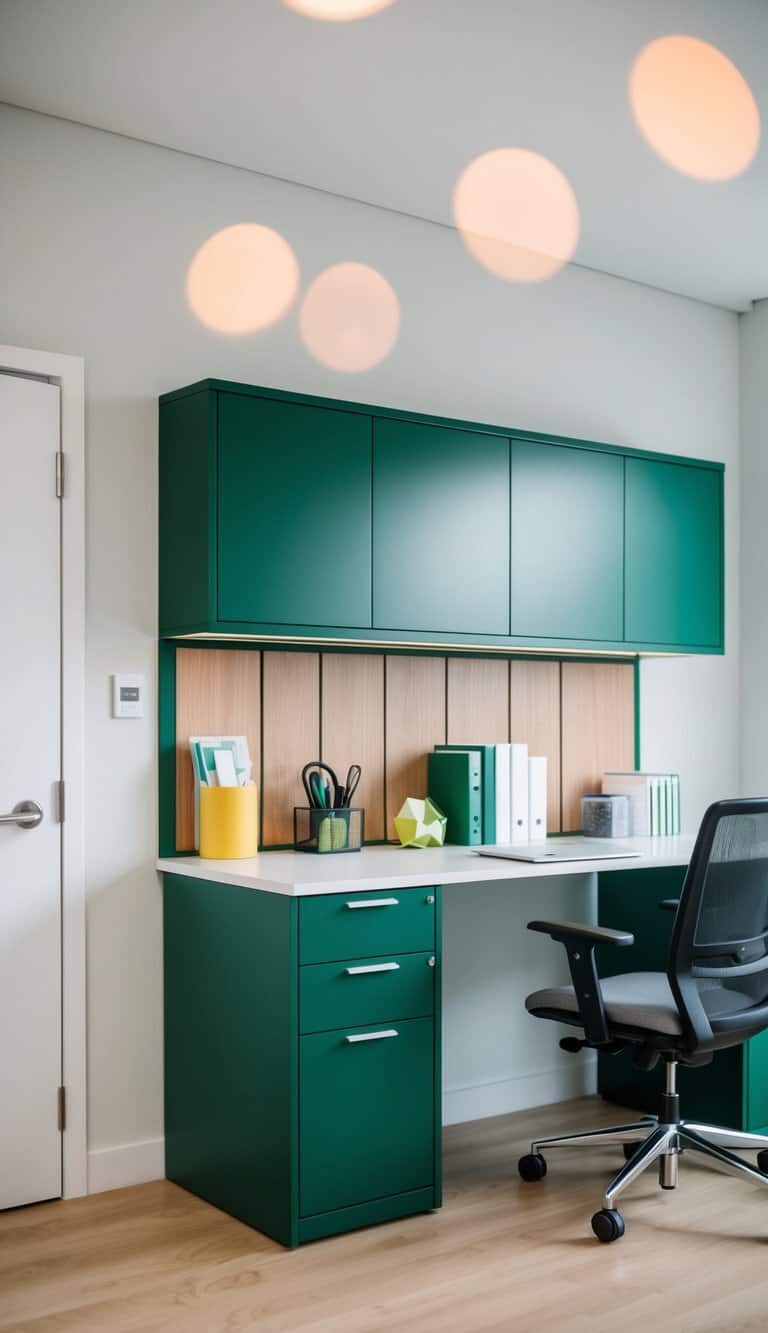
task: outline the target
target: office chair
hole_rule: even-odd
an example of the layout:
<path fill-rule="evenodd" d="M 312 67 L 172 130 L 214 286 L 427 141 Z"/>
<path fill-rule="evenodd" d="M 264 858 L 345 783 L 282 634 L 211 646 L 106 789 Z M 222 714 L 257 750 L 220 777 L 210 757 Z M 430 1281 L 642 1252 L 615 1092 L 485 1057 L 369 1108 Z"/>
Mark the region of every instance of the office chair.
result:
<path fill-rule="evenodd" d="M 666 972 L 625 973 L 599 981 L 594 955 L 596 944 L 631 945 L 635 938 L 627 932 L 563 922 L 532 921 L 527 927 L 566 945 L 573 986 L 539 990 L 527 997 L 526 1006 L 531 1015 L 582 1028 L 585 1038 L 564 1038 L 559 1045 L 571 1053 L 587 1047 L 609 1052 L 633 1048 L 635 1066 L 649 1071 L 663 1058 L 666 1075 L 658 1116 L 644 1115 L 639 1121 L 594 1131 L 536 1140 L 517 1165 L 524 1181 L 540 1180 L 546 1175 L 545 1148 L 591 1144 L 623 1144 L 626 1163 L 606 1188 L 601 1209 L 592 1216 L 592 1230 L 605 1244 L 621 1238 L 626 1226 L 615 1205 L 619 1196 L 649 1166 L 658 1160 L 660 1187 L 675 1189 L 679 1154 L 689 1148 L 760 1184 L 768 1187 L 768 1137 L 681 1119 L 676 1083 L 678 1065 L 707 1065 L 718 1050 L 737 1045 L 768 1027 L 768 799 L 723 800 L 710 806 L 701 824 L 679 901 L 659 904 L 676 910 Z M 730 1150 L 735 1149 L 758 1151 L 757 1169 Z"/>

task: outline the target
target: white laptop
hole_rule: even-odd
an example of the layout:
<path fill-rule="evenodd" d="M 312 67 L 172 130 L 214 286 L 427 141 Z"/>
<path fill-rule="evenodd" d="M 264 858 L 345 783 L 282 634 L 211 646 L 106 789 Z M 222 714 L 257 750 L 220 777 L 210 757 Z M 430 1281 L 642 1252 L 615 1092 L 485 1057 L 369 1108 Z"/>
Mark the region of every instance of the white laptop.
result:
<path fill-rule="evenodd" d="M 534 863 L 548 863 L 626 859 L 641 856 L 639 851 L 627 848 L 618 841 L 581 838 L 563 839 L 489 846 L 477 848 L 477 855 Z"/>

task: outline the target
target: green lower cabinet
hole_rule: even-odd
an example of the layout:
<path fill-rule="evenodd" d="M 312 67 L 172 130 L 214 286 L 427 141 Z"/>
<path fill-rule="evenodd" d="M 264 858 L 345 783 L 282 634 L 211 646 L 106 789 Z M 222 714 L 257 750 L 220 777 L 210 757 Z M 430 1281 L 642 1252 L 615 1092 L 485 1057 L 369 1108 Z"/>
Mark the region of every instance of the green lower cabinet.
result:
<path fill-rule="evenodd" d="M 438 1207 L 441 1201 L 440 958 L 439 889 L 406 889 L 393 894 L 333 895 L 299 899 L 172 874 L 164 876 L 166 1174 L 168 1178 L 287 1246 Z M 312 962 L 300 964 L 301 947 Z M 357 900 L 373 906 L 348 907 Z"/>
<path fill-rule="evenodd" d="M 665 971 L 674 913 L 659 908 L 660 901 L 679 897 L 685 873 L 685 867 L 669 867 L 652 870 L 617 871 L 599 875 L 599 924 L 632 932 L 636 938 L 633 947 L 617 949 L 605 946 L 597 950 L 600 975 L 607 976 L 630 971 Z M 712 1064 L 699 1068 L 678 1067 L 678 1083 L 683 1117 L 744 1130 L 760 1130 L 768 1126 L 768 1033 L 763 1033 L 741 1046 L 715 1052 Z M 665 1077 L 662 1062 L 651 1073 L 635 1069 L 630 1052 L 617 1055 L 598 1055 L 598 1091 L 608 1100 L 639 1111 L 656 1112 Z"/>
<path fill-rule="evenodd" d="M 434 1134 L 433 1023 L 430 1017 L 394 1023 L 306 1036 L 301 1039 L 300 1074 L 300 1215 L 304 1217 L 434 1186 Z"/>

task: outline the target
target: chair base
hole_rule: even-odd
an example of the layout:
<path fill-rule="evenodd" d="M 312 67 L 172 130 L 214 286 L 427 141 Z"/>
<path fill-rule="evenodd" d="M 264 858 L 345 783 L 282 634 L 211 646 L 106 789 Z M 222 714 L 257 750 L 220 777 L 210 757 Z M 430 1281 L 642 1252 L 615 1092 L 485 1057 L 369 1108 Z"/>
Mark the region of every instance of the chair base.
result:
<path fill-rule="evenodd" d="M 601 1129 L 568 1134 L 532 1141 L 530 1156 L 520 1159 L 520 1174 L 526 1179 L 541 1179 L 547 1171 L 543 1151 L 550 1148 L 608 1144 L 624 1145 L 628 1161 L 614 1177 L 603 1194 L 602 1211 L 593 1218 L 593 1229 L 601 1240 L 618 1239 L 623 1233 L 623 1221 L 615 1209 L 616 1200 L 648 1167 L 658 1162 L 660 1187 L 673 1190 L 677 1185 L 679 1157 L 684 1151 L 693 1150 L 721 1166 L 758 1184 L 768 1188 L 768 1135 L 748 1133 L 680 1118 L 677 1110 L 676 1063 L 671 1061 L 667 1064 L 667 1086 L 662 1098 L 663 1118 L 647 1115 L 636 1121 Z M 759 1152 L 766 1173 L 735 1154 L 732 1149 Z M 595 1219 L 605 1221 L 603 1214 L 611 1213 L 619 1222 L 595 1227 Z M 635 1143 L 634 1151 L 626 1151 Z"/>

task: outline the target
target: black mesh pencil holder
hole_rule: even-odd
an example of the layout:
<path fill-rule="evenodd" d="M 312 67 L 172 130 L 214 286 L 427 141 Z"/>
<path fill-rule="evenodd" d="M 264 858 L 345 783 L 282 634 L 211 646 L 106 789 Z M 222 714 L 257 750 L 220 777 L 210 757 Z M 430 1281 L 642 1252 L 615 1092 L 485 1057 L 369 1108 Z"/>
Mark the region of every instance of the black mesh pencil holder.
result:
<path fill-rule="evenodd" d="M 294 807 L 294 850 L 318 854 L 328 854 L 361 851 L 364 835 L 364 808 L 340 808 L 334 809 L 302 807 Z"/>

